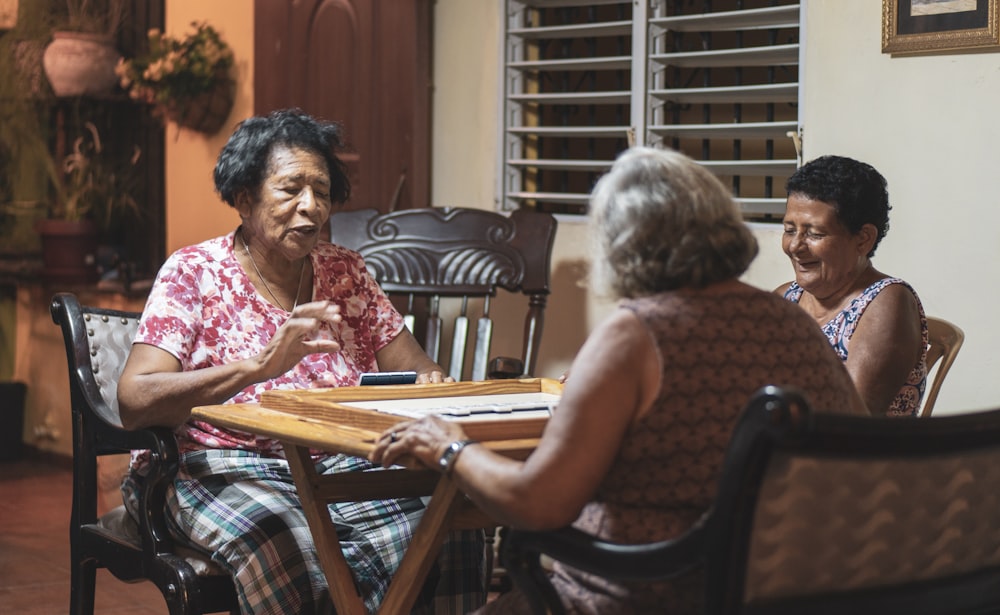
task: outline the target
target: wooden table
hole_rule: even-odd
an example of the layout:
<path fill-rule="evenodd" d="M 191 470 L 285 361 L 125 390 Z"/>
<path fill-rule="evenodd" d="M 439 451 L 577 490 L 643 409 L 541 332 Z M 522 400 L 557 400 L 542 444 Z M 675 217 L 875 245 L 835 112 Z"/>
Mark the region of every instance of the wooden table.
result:
<path fill-rule="evenodd" d="M 561 384 L 549 378 L 417 385 L 353 387 L 294 391 L 271 391 L 264 394 L 260 404 L 236 404 L 196 407 L 192 412 L 193 417 L 224 427 L 278 439 L 282 442 L 337 612 L 343 615 L 362 614 L 366 612 L 353 584 L 353 575 L 344 557 L 326 505 L 336 502 L 432 496 L 378 612 L 382 613 L 404 613 L 410 610 L 449 530 L 491 527 L 496 524 L 463 497 L 452 480 L 407 459 L 400 468 L 319 476 L 311 459 L 310 449 L 367 457 L 380 433 L 395 424 L 409 419 L 401 416 L 354 407 L 344 402 L 361 401 L 507 395 L 513 393 L 561 393 Z M 547 420 L 543 418 L 521 419 L 514 413 L 504 418 L 468 420 L 459 419 L 469 436 L 503 455 L 524 459 L 534 448 Z"/>

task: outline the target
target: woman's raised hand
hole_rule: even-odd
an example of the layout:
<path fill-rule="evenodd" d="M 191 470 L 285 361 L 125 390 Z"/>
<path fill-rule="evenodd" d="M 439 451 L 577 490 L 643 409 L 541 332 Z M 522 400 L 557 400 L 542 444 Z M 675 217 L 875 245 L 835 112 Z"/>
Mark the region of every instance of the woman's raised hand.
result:
<path fill-rule="evenodd" d="M 286 372 L 293 367 L 304 357 L 310 354 L 339 352 L 341 348 L 339 344 L 330 334 L 330 326 L 341 321 L 340 309 L 338 305 L 328 301 L 316 301 L 297 306 L 287 321 L 278 329 L 273 337 L 258 357 L 265 379 L 274 378 Z"/>

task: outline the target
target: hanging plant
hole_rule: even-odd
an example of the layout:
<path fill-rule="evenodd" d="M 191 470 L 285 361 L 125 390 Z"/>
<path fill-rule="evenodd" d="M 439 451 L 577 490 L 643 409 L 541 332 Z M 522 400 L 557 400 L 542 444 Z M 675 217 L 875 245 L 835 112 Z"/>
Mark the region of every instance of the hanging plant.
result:
<path fill-rule="evenodd" d="M 121 85 L 133 99 L 151 104 L 157 116 L 203 133 L 212 134 L 220 130 L 232 108 L 235 86 L 231 73 L 234 61 L 232 50 L 215 29 L 207 24 L 192 22 L 194 31 L 181 39 L 169 37 L 154 29 L 148 32 L 149 52 L 132 59 L 119 61 L 116 71 Z"/>

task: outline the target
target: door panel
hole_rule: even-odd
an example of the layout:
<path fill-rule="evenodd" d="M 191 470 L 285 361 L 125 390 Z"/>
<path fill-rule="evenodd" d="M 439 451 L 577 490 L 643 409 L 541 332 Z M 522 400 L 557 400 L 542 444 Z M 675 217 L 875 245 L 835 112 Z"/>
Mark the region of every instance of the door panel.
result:
<path fill-rule="evenodd" d="M 372 207 L 385 211 L 429 205 L 429 133 L 431 0 L 400 0 L 389 3 L 372 0 L 303 0 L 291 3 L 257 0 L 255 43 L 255 112 L 264 113 L 283 107 L 299 107 L 316 116 L 342 123 L 348 150 L 342 157 L 348 165 L 354 187 L 349 209 Z"/>

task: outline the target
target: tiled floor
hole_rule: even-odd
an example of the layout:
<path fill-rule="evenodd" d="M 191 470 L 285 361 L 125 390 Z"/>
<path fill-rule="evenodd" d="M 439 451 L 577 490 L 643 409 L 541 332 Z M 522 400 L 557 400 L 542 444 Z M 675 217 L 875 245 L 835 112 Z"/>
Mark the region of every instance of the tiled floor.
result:
<path fill-rule="evenodd" d="M 59 615 L 68 613 L 70 580 L 68 531 L 71 497 L 71 472 L 67 463 L 59 464 L 29 456 L 19 461 L 0 461 L 0 615 Z M 95 612 L 104 615 L 165 615 L 168 611 L 159 591 L 150 583 L 124 584 L 103 570 L 99 570 L 97 579 Z"/>
<path fill-rule="evenodd" d="M 0 461 L 0 615 L 59 615 L 68 613 L 70 580 L 68 530 L 71 501 L 72 477 L 68 462 L 58 463 L 30 456 L 18 461 Z M 124 584 L 103 570 L 97 573 L 95 613 L 102 615 L 164 615 L 169 612 L 159 591 L 150 583 Z"/>

